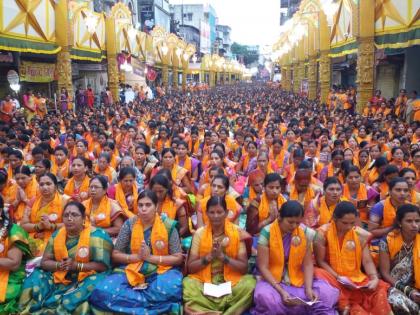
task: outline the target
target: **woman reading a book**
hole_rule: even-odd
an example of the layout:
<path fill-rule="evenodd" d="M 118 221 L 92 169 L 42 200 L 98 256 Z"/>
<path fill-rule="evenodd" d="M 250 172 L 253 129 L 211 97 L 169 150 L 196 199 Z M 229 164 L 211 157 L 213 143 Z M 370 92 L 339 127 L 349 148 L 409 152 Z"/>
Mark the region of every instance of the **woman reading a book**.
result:
<path fill-rule="evenodd" d="M 300 224 L 303 216 L 303 206 L 297 201 L 288 201 L 281 206 L 278 219 L 261 229 L 258 245 L 257 265 L 263 279 L 258 281 L 254 295 L 255 306 L 252 311 L 253 314 L 321 314 L 332 315 L 336 313 L 334 307 L 338 299 L 339 291 L 323 280 L 313 279 L 314 269 L 312 259 L 312 242 L 315 235 L 315 231 Z"/>
<path fill-rule="evenodd" d="M 317 264 L 320 268 L 315 270 L 316 277 L 326 280 L 333 286 L 340 290 L 338 305 L 339 310 L 344 314 L 368 313 L 374 315 L 384 315 L 391 314 L 391 308 L 387 300 L 387 293 L 388 285 L 381 280 L 379 280 L 375 265 L 369 251 L 368 244 L 370 233 L 355 225 L 358 218 L 358 213 L 356 207 L 350 202 L 344 201 L 337 204 L 334 211 L 332 221 L 320 227 L 314 245 L 315 255 Z M 362 272 L 362 265 L 365 272 Z"/>

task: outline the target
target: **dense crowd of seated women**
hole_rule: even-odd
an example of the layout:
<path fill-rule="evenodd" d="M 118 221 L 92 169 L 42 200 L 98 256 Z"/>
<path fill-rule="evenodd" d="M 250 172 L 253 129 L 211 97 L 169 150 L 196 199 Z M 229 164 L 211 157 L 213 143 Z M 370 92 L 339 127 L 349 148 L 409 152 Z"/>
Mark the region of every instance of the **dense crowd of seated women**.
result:
<path fill-rule="evenodd" d="M 87 109 L 76 114 L 49 115 L 26 122 L 18 114 L 9 124 L 0 123 L 0 314 L 223 314 L 396 314 L 419 315 L 420 309 L 420 121 L 408 125 L 392 115 L 383 120 L 353 114 L 339 109 L 331 111 L 318 104 L 269 86 L 245 85 L 199 92 L 191 95 L 176 94 L 141 103 L 119 104 L 91 112 Z"/>

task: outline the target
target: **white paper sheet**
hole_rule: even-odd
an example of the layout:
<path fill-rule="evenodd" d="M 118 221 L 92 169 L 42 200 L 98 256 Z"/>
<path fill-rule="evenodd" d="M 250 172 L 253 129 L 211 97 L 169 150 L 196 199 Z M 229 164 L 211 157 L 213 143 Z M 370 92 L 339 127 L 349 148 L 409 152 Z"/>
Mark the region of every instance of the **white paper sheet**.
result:
<path fill-rule="evenodd" d="M 231 282 L 226 282 L 221 284 L 217 285 L 210 283 L 204 283 L 204 286 L 203 291 L 204 295 L 212 296 L 218 298 L 222 296 L 232 294 L 232 289 Z"/>

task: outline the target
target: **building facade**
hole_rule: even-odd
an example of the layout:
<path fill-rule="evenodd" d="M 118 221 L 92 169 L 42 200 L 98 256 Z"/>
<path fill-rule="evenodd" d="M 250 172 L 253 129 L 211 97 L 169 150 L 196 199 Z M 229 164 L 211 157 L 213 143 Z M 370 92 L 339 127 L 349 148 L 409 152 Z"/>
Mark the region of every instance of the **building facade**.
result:
<path fill-rule="evenodd" d="M 200 55 L 211 53 L 216 41 L 216 24 L 217 16 L 213 7 L 208 4 L 182 4 L 178 5 L 172 5 L 171 8 L 173 19 L 179 22 L 180 31 L 183 25 L 193 27 L 199 30 L 200 34 L 200 47 L 196 50 L 202 54 Z"/>
<path fill-rule="evenodd" d="M 397 95 L 400 88 L 417 89 L 420 78 L 419 66 L 420 40 L 420 0 L 329 0 L 327 6 L 323 6 L 319 0 L 305 0 L 300 3 L 299 8 L 273 48 L 282 72 L 282 86 L 288 90 L 301 91 L 303 86 L 308 86 L 309 98 L 316 98 L 319 91 L 321 101 L 326 102 L 330 88 L 334 85 L 346 87 L 355 86 L 357 90 L 357 106 L 360 111 L 372 96 L 375 89 L 381 89 L 385 97 L 389 98 Z"/>
<path fill-rule="evenodd" d="M 231 27 L 227 25 L 216 25 L 216 29 L 217 35 L 216 40 L 218 40 L 220 44 L 219 45 L 219 54 L 223 55 L 225 57 L 230 58 L 232 57 L 231 48 L 232 43 L 231 36 Z"/>
<path fill-rule="evenodd" d="M 176 78 L 182 77 L 182 86 L 186 86 L 186 75 L 188 71 L 189 59 L 195 54 L 195 47 L 187 43 L 174 34 L 168 33 L 165 28 L 156 26 L 148 33 L 139 30 L 132 14 L 135 2 L 126 1 L 128 5 L 121 2 L 115 3 L 107 13 L 94 11 L 96 3 L 89 1 L 58 0 L 54 1 L 42 0 L 34 4 L 30 1 L 12 0 L 0 2 L 0 17 L 0 94 L 9 93 L 13 85 L 7 81 L 7 75 L 18 76 L 21 92 L 29 88 L 43 93 L 51 97 L 55 94 L 59 97 L 61 89 L 65 88 L 72 97 L 77 87 L 91 85 L 99 94 L 107 85 L 117 100 L 119 83 L 144 84 L 146 66 L 160 73 L 161 83 L 167 87 L 169 72 Z M 110 1 L 104 1 L 101 5 L 110 5 Z M 25 18 L 30 11 L 32 18 Z"/>
<path fill-rule="evenodd" d="M 299 5 L 301 1 L 302 0 L 280 0 L 280 25 L 282 25 L 293 16 L 295 12 L 299 9 Z"/>
<path fill-rule="evenodd" d="M 137 0 L 137 6 L 139 14 L 138 21 L 141 26 L 141 30 L 145 32 L 149 32 L 156 26 L 162 27 L 165 31 L 170 32 L 170 23 L 171 19 L 169 1 L 167 0 Z"/>

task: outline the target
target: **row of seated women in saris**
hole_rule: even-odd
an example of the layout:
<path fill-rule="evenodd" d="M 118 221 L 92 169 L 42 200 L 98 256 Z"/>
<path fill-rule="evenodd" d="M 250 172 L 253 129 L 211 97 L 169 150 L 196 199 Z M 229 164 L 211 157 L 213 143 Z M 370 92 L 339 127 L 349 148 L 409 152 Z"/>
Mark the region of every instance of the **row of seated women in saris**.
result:
<path fill-rule="evenodd" d="M 0 259 L 2 284 L 0 290 L 1 312 L 27 314 L 178 314 L 182 307 L 186 314 L 218 313 L 229 314 L 241 314 L 250 308 L 251 314 L 335 314 L 335 308 L 345 314 L 391 314 L 391 305 L 397 314 L 418 314 L 420 298 L 419 283 L 420 219 L 419 208 L 411 204 L 402 205 L 397 210 L 395 227 L 381 242 L 380 265 L 381 280 L 369 252 L 368 245 L 369 233 L 356 226 L 358 211 L 351 202 L 343 201 L 335 206 L 332 221 L 320 227 L 316 232 L 302 224 L 304 210 L 299 202 L 292 200 L 283 203 L 275 220 L 261 230 L 258 242 L 257 276 L 248 273 L 247 243 L 249 235 L 227 219 L 228 211 L 225 198 L 213 196 L 206 203 L 209 223 L 195 232 L 183 276 L 181 269 L 183 258 L 179 236 L 174 221 L 158 215 L 158 198 L 154 192 L 146 190 L 140 193 L 137 200 L 138 214 L 125 222 L 113 247 L 110 237 L 103 229 L 93 227 L 86 218 L 86 208 L 77 201 L 68 202 L 62 214 L 63 224 L 49 239 L 42 258 L 41 266 L 25 279 L 24 262 L 30 256 L 27 233 L 20 227 L 10 221 L 1 198 Z M 209 288 L 210 284 L 224 286 L 224 295 L 218 296 L 219 291 Z M 117 267 L 111 274 L 111 265 Z M 317 263 L 314 269 L 313 254 Z"/>

